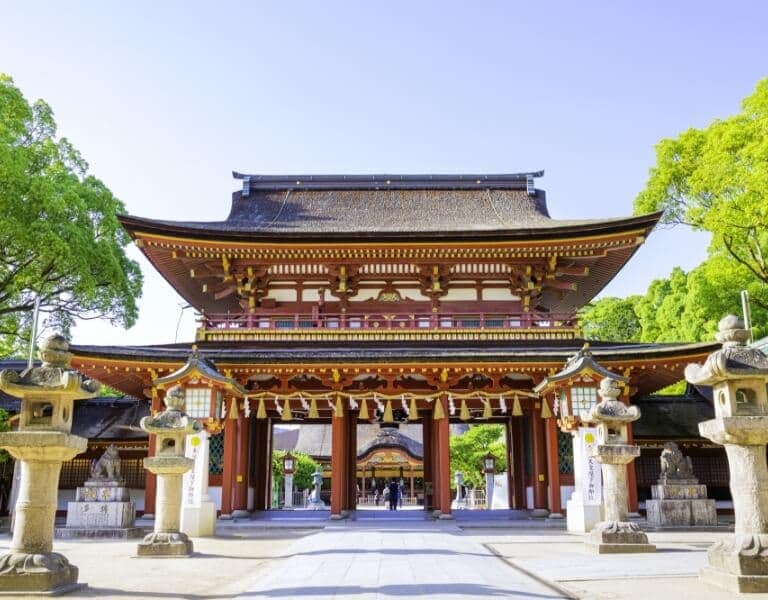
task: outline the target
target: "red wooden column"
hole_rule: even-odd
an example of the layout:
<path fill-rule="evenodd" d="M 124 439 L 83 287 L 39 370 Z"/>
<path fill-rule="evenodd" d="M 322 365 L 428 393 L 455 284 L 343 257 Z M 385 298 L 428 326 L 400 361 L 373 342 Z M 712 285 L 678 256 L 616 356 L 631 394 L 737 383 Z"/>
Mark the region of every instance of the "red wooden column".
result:
<path fill-rule="evenodd" d="M 512 439 L 512 417 L 510 417 L 506 420 L 505 427 L 505 446 L 506 454 L 507 478 L 508 506 L 511 508 L 516 508 L 514 490 L 514 478 L 513 473 L 515 469 L 514 460 L 514 455 Z"/>
<path fill-rule="evenodd" d="M 559 454 L 558 449 L 558 428 L 555 418 L 545 419 L 547 462 L 548 496 L 549 509 L 552 517 L 562 516 L 560 484 Z"/>
<path fill-rule="evenodd" d="M 269 495 L 270 488 L 269 483 L 271 469 L 271 462 L 270 441 L 272 428 L 270 419 L 259 419 L 255 420 L 254 433 L 254 510 L 266 510 L 270 508 Z"/>
<path fill-rule="evenodd" d="M 526 508 L 527 501 L 526 494 L 526 472 L 524 442 L 523 416 L 514 416 L 512 419 L 512 435 L 513 457 L 514 470 L 513 474 L 514 490 L 514 508 L 522 510 Z"/>
<path fill-rule="evenodd" d="M 443 393 L 434 401 L 443 403 L 442 404 L 445 417 L 436 421 L 437 461 L 438 466 L 437 481 L 437 487 L 439 490 L 439 509 L 442 515 L 451 516 L 450 467 L 449 442 L 449 424 L 447 400 Z"/>
<path fill-rule="evenodd" d="M 347 492 L 347 464 L 348 460 L 346 445 L 347 423 L 346 411 L 343 416 L 333 416 L 332 420 L 331 469 L 331 516 L 337 518 L 341 517 L 344 509 Z"/>
<path fill-rule="evenodd" d="M 233 508 L 236 511 L 248 511 L 248 493 L 249 456 L 250 444 L 250 419 L 245 416 L 245 410 L 239 414 L 237 421 L 237 452 L 236 463 L 235 486 Z"/>
<path fill-rule="evenodd" d="M 535 407 L 531 414 L 531 436 L 533 444 L 533 487 L 534 509 L 539 511 L 539 516 L 547 509 L 547 492 L 546 471 L 547 467 L 544 422 L 539 411 Z"/>
<path fill-rule="evenodd" d="M 434 502 L 433 481 L 432 439 L 433 437 L 433 422 L 431 412 L 425 411 L 422 419 L 423 457 L 424 502 L 424 510 L 429 511 L 434 510 L 435 506 Z"/>
<path fill-rule="evenodd" d="M 145 470 L 145 488 L 144 511 L 144 516 L 154 517 L 156 497 L 156 476 L 148 470 Z M 153 396 L 151 402 L 151 413 L 154 414 L 162 409 L 162 401 L 159 393 L 153 388 Z M 150 434 L 148 438 L 148 447 L 147 456 L 150 457 L 156 455 L 156 435 Z"/>
<path fill-rule="evenodd" d="M 347 423 L 346 434 L 347 468 L 347 489 L 346 502 L 344 508 L 351 511 L 356 509 L 357 501 L 357 422 L 358 411 L 348 410 L 346 418 Z"/>
<path fill-rule="evenodd" d="M 237 401 L 234 397 L 227 400 L 228 405 L 228 409 L 224 427 L 224 441 L 223 464 L 221 516 L 227 518 L 231 517 L 234 501 L 234 488 L 237 463 L 238 414 Z"/>
<path fill-rule="evenodd" d="M 631 513 L 638 513 L 638 494 L 636 468 L 636 461 L 632 460 L 627 466 L 628 505 L 628 511 Z M 627 430 L 628 445 L 632 445 L 634 442 L 633 429 L 632 423 L 629 423 Z"/>

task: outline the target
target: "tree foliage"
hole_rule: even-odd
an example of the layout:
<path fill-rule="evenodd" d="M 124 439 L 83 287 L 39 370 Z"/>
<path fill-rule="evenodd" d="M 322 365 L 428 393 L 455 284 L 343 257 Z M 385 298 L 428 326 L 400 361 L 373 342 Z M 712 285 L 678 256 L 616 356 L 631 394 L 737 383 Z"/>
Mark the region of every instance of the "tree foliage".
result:
<path fill-rule="evenodd" d="M 307 454 L 296 452 L 290 452 L 294 457 L 294 465 L 295 471 L 293 477 L 293 485 L 295 490 L 300 490 L 311 489 L 313 486 L 313 473 L 319 468 L 319 464 Z M 286 454 L 286 451 L 275 451 L 272 455 L 272 463 L 273 479 L 278 486 L 282 486 L 284 478 L 283 471 L 283 459 Z"/>
<path fill-rule="evenodd" d="M 115 216 L 125 211 L 124 206 L 98 178 L 88 174 L 88 164 L 67 139 L 56 137 L 56 125 L 51 108 L 42 99 L 30 104 L 8 76 L 0 74 L 0 245 L 0 352 L 9 353 L 18 348 L 21 339 L 28 335 L 35 298 L 40 298 L 42 315 L 48 325 L 67 331 L 75 319 L 105 318 L 129 328 L 137 318 L 136 298 L 141 294 L 142 277 L 137 263 L 127 258 L 124 249 L 130 240 Z"/>
<path fill-rule="evenodd" d="M 485 476 L 482 471 L 484 463 L 483 458 L 490 451 L 496 458 L 496 472 L 502 472 L 506 470 L 506 451 L 503 439 L 504 429 L 502 425 L 473 425 L 463 435 L 454 435 L 450 437 L 450 462 L 452 471 L 459 471 L 463 473 L 465 485 L 474 488 L 485 488 Z M 455 483 L 452 479 L 451 485 L 455 488 Z"/>
<path fill-rule="evenodd" d="M 662 222 L 675 225 L 684 224 L 712 234 L 707 259 L 689 272 L 674 267 L 669 277 L 653 281 L 644 295 L 624 299 L 604 297 L 582 312 L 582 327 L 586 338 L 601 340 L 655 342 L 712 341 L 720 318 L 729 313 L 741 314 L 740 290 L 748 290 L 751 299 L 753 334 L 755 338 L 768 335 L 768 82 L 767 78 L 758 84 L 754 93 L 743 101 L 741 112 L 724 120 L 717 120 L 704 129 L 689 129 L 676 138 L 662 140 L 656 147 L 656 162 L 645 188 L 635 200 L 635 213 L 664 210 Z"/>
<path fill-rule="evenodd" d="M 635 213 L 664 209 L 663 222 L 675 224 L 684 224 L 713 234 L 708 256 L 716 261 L 715 266 L 729 265 L 736 272 L 722 274 L 750 289 L 752 302 L 768 311 L 768 79 L 763 79 L 752 94 L 743 101 L 741 112 L 723 120 L 717 120 L 704 129 L 689 129 L 676 138 L 662 140 L 656 147 L 656 163 L 645 188 L 635 200 Z"/>

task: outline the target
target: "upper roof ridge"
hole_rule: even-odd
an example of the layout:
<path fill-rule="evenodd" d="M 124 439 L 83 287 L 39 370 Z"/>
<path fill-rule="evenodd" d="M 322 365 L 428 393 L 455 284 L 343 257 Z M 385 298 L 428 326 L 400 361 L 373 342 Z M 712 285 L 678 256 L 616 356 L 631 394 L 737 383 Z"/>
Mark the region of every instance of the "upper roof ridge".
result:
<path fill-rule="evenodd" d="M 492 189 L 533 190 L 533 179 L 544 176 L 544 170 L 505 174 L 355 174 L 342 175 L 334 174 L 312 175 L 270 175 L 248 174 L 233 171 L 233 177 L 243 181 L 243 191 L 245 195 L 252 190 L 292 190 L 296 189 L 319 190 L 341 190 L 420 189 L 434 190 L 443 189 Z"/>

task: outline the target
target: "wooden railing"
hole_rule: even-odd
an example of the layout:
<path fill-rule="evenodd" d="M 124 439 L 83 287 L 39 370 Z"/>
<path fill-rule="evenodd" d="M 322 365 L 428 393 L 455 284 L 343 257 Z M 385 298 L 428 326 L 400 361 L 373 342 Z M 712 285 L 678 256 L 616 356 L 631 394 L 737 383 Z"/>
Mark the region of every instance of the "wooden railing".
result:
<path fill-rule="evenodd" d="M 310 339 L 408 339 L 427 338 L 450 339 L 474 339 L 506 337 L 517 338 L 573 338 L 578 326 L 573 314 L 527 313 L 467 313 L 457 314 L 435 313 L 382 313 L 345 313 L 314 315 L 308 314 L 263 314 L 241 313 L 206 314 L 201 316 L 197 339 L 215 340 L 220 339 L 287 339 L 291 338 Z"/>

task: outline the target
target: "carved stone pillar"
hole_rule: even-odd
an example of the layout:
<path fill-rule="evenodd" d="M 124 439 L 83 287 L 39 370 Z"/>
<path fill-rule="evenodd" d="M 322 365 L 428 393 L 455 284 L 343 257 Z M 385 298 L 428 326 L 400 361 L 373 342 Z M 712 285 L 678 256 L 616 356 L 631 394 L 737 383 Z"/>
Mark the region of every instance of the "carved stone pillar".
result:
<path fill-rule="evenodd" d="M 704 365 L 689 365 L 685 372 L 686 380 L 696 385 L 709 385 L 713 387 L 715 418 L 698 424 L 702 436 L 725 446 L 730 468 L 730 487 L 734 506 L 735 524 L 734 535 L 713 545 L 708 551 L 709 566 L 701 570 L 700 577 L 703 581 L 728 589 L 733 592 L 768 592 L 768 469 L 766 465 L 766 444 L 768 440 L 768 356 L 756 349 L 744 345 L 749 335 L 736 316 L 729 316 L 720 321 L 718 338 L 724 348 L 709 355 Z"/>
<path fill-rule="evenodd" d="M 597 423 L 597 445 L 593 450 L 593 456 L 601 465 L 603 480 L 603 490 L 604 504 L 603 521 L 597 523 L 592 530 L 587 541 L 587 547 L 597 553 L 626 553 L 655 552 L 655 546 L 648 543 L 647 536 L 636 523 L 629 521 L 628 512 L 627 464 L 634 460 L 640 453 L 640 447 L 627 444 L 627 431 L 629 423 L 640 418 L 640 410 L 635 406 L 627 406 L 617 399 L 621 392 L 617 380 L 606 378 L 601 381 L 599 393 L 602 400 L 590 410 L 590 421 Z"/>
<path fill-rule="evenodd" d="M 156 436 L 156 456 L 144 458 L 144 468 L 157 475 L 156 513 L 154 531 L 146 536 L 138 545 L 136 554 L 140 557 L 185 557 L 191 555 L 193 548 L 192 541 L 180 529 L 182 494 L 182 475 L 193 467 L 194 460 L 185 456 L 185 441 L 187 435 L 199 432 L 202 428 L 199 422 L 186 416 L 184 412 L 185 394 L 180 385 L 169 389 L 164 400 L 166 409 L 155 416 L 142 418 L 140 425 L 143 430 Z"/>
<path fill-rule="evenodd" d="M 39 593 L 58 594 L 77 588 L 78 568 L 68 562 L 65 556 L 53 551 L 54 522 L 61 464 L 86 450 L 88 439 L 71 435 L 73 400 L 95 396 L 100 388 L 98 382 L 84 381 L 78 373 L 69 369 L 71 355 L 67 341 L 59 334 L 44 340 L 40 350 L 42 366 L 25 370 L 21 374 L 6 370 L 0 372 L 0 390 L 22 399 L 18 431 L 0 433 L 0 445 L 20 462 L 21 476 L 18 496 L 15 508 L 16 520 L 10 552 L 0 557 L 0 591 L 7 593 Z"/>

